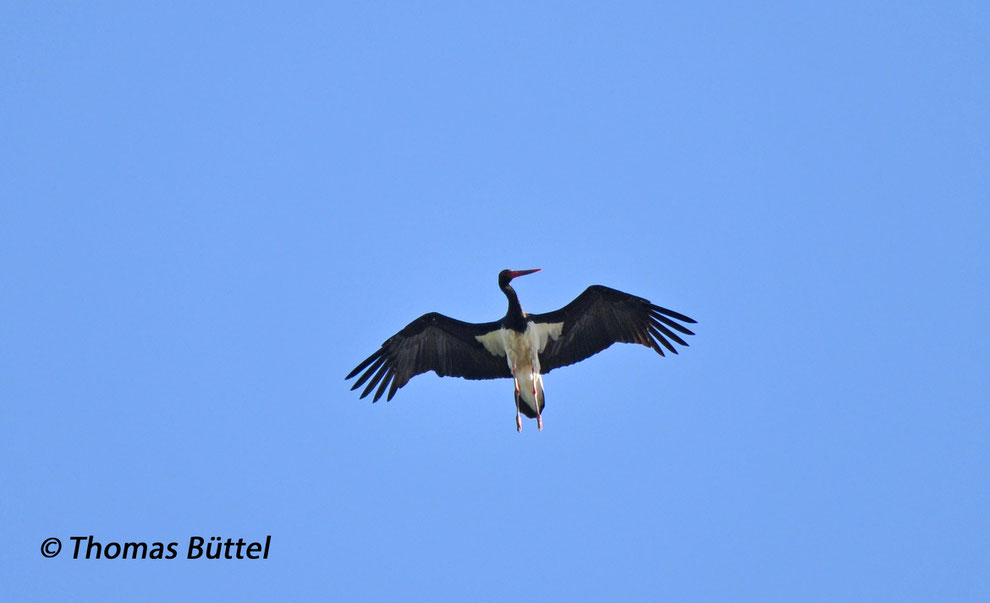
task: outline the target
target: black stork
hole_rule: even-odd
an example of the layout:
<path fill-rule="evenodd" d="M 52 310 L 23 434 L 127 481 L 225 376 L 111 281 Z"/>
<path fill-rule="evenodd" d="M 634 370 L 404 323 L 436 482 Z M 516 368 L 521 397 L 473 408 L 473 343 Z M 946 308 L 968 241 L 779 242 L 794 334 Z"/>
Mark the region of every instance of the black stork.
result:
<path fill-rule="evenodd" d="M 540 271 L 533 270 L 502 270 L 498 277 L 499 286 L 508 299 L 508 311 L 502 320 L 478 324 L 460 321 L 435 312 L 423 315 L 384 342 L 380 348 L 349 373 L 345 379 L 350 379 L 364 371 L 351 388 L 355 389 L 368 382 L 360 398 L 368 396 L 377 385 L 373 402 L 377 402 L 388 388 L 387 401 L 414 376 L 431 370 L 440 376 L 454 376 L 469 379 L 513 378 L 515 386 L 516 424 L 518 432 L 523 428 L 520 413 L 537 420 L 538 428 L 543 430 L 542 413 L 545 406 L 542 374 L 583 360 L 618 342 L 641 344 L 664 356 L 663 348 L 678 354 L 670 340 L 684 346 L 689 345 L 673 331 L 686 335 L 694 334 L 680 323 L 696 323 L 693 319 L 671 310 L 651 304 L 648 300 L 600 285 L 592 285 L 564 308 L 543 314 L 529 314 L 523 311 L 515 291 L 510 283 L 514 278 Z"/>

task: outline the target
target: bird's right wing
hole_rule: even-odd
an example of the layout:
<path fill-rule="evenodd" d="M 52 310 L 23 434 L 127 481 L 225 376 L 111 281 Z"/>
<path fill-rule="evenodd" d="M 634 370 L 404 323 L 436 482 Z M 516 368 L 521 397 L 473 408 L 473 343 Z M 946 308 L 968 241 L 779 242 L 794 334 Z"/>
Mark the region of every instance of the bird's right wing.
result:
<path fill-rule="evenodd" d="M 440 376 L 453 376 L 471 379 L 491 379 L 511 376 L 505 357 L 490 353 L 478 338 L 500 329 L 500 323 L 494 322 L 477 324 L 460 321 L 438 313 L 429 313 L 417 319 L 383 343 L 381 347 L 349 373 L 345 379 L 350 379 L 364 371 L 351 389 L 356 389 L 368 381 L 367 385 L 360 397 L 364 399 L 378 385 L 373 401 L 379 401 L 388 386 L 387 401 L 414 376 L 431 370 Z"/>
<path fill-rule="evenodd" d="M 677 312 L 654 305 L 645 299 L 600 285 L 592 285 L 565 307 L 553 312 L 530 315 L 534 323 L 555 329 L 558 335 L 552 335 L 539 353 L 542 373 L 583 360 L 619 342 L 641 344 L 664 356 L 661 345 L 676 354 L 677 350 L 668 339 L 684 346 L 688 345 L 674 330 L 686 335 L 693 335 L 692 331 L 677 322 L 692 323 L 696 321 Z"/>

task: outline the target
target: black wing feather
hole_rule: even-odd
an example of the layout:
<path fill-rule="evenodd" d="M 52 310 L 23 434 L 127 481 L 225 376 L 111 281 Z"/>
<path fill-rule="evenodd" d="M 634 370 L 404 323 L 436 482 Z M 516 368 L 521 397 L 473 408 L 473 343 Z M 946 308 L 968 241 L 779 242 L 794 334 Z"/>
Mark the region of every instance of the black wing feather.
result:
<path fill-rule="evenodd" d="M 471 379 L 486 379 L 511 377 L 505 357 L 492 354 L 475 338 L 500 328 L 499 322 L 481 323 L 467 323 L 436 313 L 429 313 L 417 319 L 383 343 L 381 347 L 349 373 L 345 379 L 350 379 L 363 372 L 351 388 L 355 390 L 371 378 L 360 397 L 365 398 L 378 386 L 372 401 L 377 401 L 387 392 L 387 401 L 414 376 L 431 370 L 440 376 L 453 376 Z"/>
<path fill-rule="evenodd" d="M 684 346 L 689 345 L 667 326 L 687 336 L 695 334 L 677 322 L 692 323 L 696 321 L 682 314 L 651 304 L 648 300 L 600 285 L 590 287 L 564 308 L 553 312 L 530 315 L 530 319 L 538 323 L 563 323 L 560 336 L 555 339 L 551 338 L 540 355 L 541 372 L 546 373 L 554 369 L 581 361 L 607 348 L 616 342 L 641 344 L 654 350 L 663 357 L 663 347 L 676 354 L 677 350 L 668 339 Z"/>

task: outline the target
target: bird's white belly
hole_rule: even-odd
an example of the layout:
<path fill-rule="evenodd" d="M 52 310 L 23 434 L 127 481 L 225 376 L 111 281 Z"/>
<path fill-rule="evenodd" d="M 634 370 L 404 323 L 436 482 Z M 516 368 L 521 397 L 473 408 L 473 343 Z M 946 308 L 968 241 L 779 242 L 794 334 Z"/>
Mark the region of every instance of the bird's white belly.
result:
<path fill-rule="evenodd" d="M 516 373 L 524 371 L 533 371 L 534 365 L 538 365 L 538 353 L 536 353 L 532 335 L 533 330 L 530 325 L 523 334 L 510 329 L 502 329 L 503 344 L 506 351 L 507 360 L 510 370 Z"/>

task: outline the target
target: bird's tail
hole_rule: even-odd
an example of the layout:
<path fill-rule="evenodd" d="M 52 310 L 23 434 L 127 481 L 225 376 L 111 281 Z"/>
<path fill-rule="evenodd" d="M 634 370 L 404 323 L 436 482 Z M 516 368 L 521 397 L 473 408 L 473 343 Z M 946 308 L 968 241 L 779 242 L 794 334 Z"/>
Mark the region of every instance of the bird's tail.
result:
<path fill-rule="evenodd" d="M 541 414 L 545 406 L 545 400 L 542 376 L 537 374 L 535 384 L 536 393 L 534 396 L 534 381 L 529 373 L 518 377 L 520 389 L 520 411 L 529 418 L 537 418 L 537 405 Z"/>

